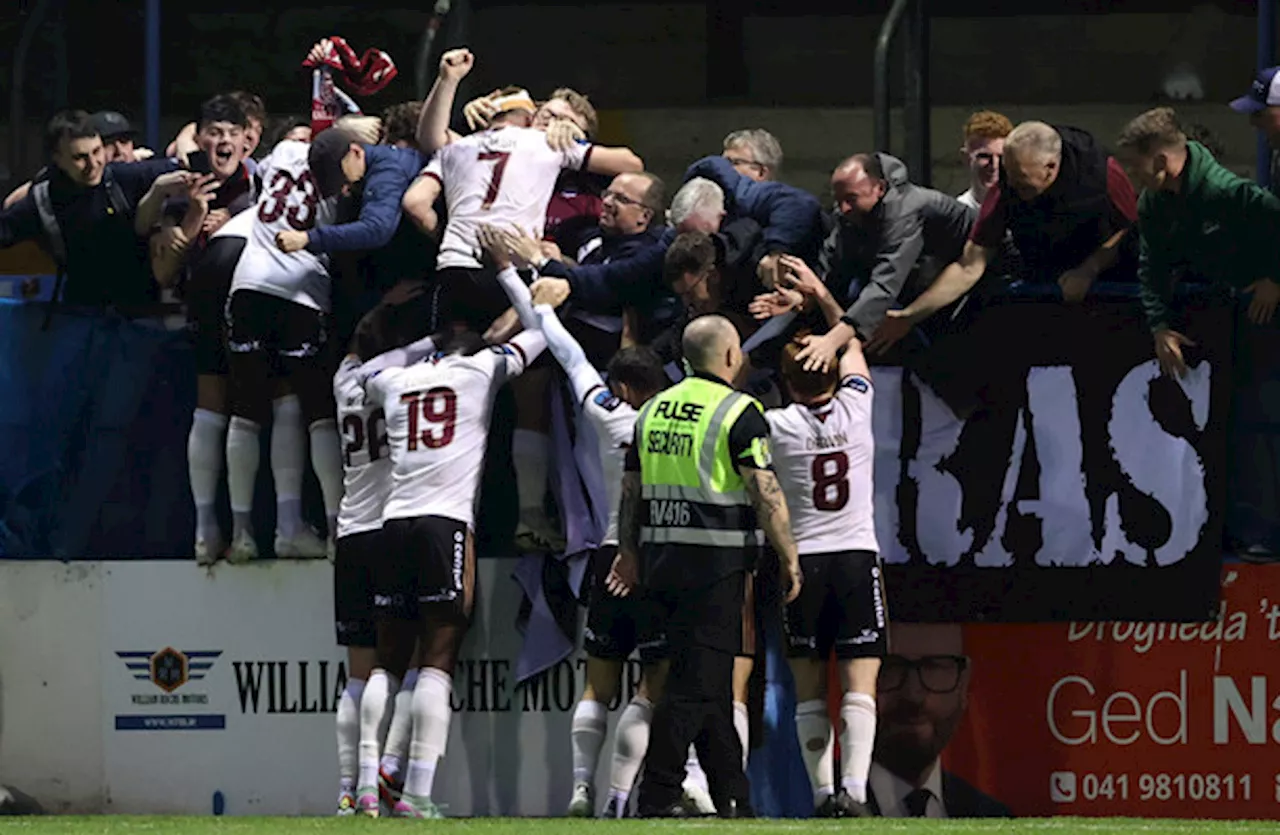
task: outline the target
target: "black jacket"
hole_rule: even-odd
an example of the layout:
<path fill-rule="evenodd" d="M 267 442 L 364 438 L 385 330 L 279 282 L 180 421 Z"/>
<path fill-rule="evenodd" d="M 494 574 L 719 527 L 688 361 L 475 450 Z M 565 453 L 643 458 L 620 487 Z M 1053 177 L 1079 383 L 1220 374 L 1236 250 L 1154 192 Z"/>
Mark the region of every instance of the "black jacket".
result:
<path fill-rule="evenodd" d="M 936 266 L 923 280 L 931 280 L 938 271 L 959 257 L 978 213 L 949 195 L 909 183 L 906 166 L 895 157 L 880 152 L 878 157 L 889 185 L 882 200 L 865 219 L 839 219 L 825 240 L 819 259 L 819 271 L 835 298 L 848 308 L 843 318 L 866 340 L 906 289 L 910 278 L 926 258 Z"/>
<path fill-rule="evenodd" d="M 1019 251 L 1028 279 L 1053 282 L 1064 272 L 1077 267 L 1115 233 L 1130 226 L 1130 221 L 1115 208 L 1108 190 L 1108 155 L 1089 132 L 1066 126 L 1054 126 L 1062 139 L 1061 167 L 1054 182 L 1045 193 L 1029 202 L 1022 200 L 1007 182 L 1002 168 L 999 186 L 1006 227 Z M 1129 234 L 1121 245 L 1119 258 L 1109 271 L 1118 281 L 1133 281 L 1137 263 L 1137 234 Z M 1109 280 L 1105 272 L 1101 280 Z"/>
<path fill-rule="evenodd" d="M 158 289 L 151 272 L 147 241 L 133 231 L 136 208 L 156 178 L 179 167 L 175 160 L 160 159 L 140 162 L 107 164 L 103 182 L 91 189 L 76 185 L 59 169 L 50 167 L 50 197 L 66 249 L 66 282 L 62 296 L 64 304 L 92 306 L 134 306 L 155 303 L 158 298 Z M 33 194 L 28 193 L 24 198 L 0 213 L 0 249 L 25 241 L 35 241 L 51 252 Z M 111 210 L 106 183 L 108 175 L 118 185 L 131 209 L 123 214 Z"/>

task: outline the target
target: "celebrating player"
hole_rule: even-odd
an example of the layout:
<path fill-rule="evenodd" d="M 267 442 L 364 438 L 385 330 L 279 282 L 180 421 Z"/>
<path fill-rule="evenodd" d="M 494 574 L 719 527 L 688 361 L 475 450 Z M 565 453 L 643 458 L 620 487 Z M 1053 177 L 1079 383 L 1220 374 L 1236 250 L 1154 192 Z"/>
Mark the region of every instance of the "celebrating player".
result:
<path fill-rule="evenodd" d="M 505 228 L 518 226 L 541 238 L 547 208 L 561 170 L 581 170 L 610 175 L 643 170 L 643 163 L 631 150 L 579 143 L 567 134 L 562 137 L 530 128 L 536 107 L 526 90 L 511 87 L 492 102 L 497 109 L 488 129 L 454 140 L 447 128 L 457 86 L 475 64 L 469 50 L 452 50 L 442 57 L 440 75 L 423 108 L 418 137 L 423 151 L 436 153 L 418 181 L 406 193 L 402 206 L 424 229 L 433 230 L 437 222 L 432 206 L 443 190 L 448 216 L 437 263 L 441 296 L 439 310 L 449 310 L 479 331 L 486 327 L 506 308 L 492 270 L 483 268 L 477 234 L 480 225 L 489 224 Z"/>
<path fill-rule="evenodd" d="M 634 435 L 637 410 L 647 400 L 669 384 L 659 357 L 646 347 L 622 348 L 608 365 L 608 387 L 549 304 L 542 303 L 533 308 L 549 349 L 563 368 L 581 408 L 595 429 L 608 497 L 609 519 L 602 545 L 591 557 L 589 604 L 584 646 L 588 657 L 585 688 L 572 718 L 574 788 L 567 812 L 572 817 L 592 817 L 595 812 L 594 779 L 607 730 L 607 706 L 618 693 L 623 665 L 632 652 L 638 649 L 644 672 L 638 691 L 619 719 L 605 817 L 621 817 L 646 752 L 653 704 L 661 695 L 665 641 L 652 605 L 641 596 L 622 598 L 610 595 L 603 585 L 617 553 L 618 510 L 625 452 Z M 520 280 L 501 282 L 518 312 L 529 297 L 529 290 Z"/>
<path fill-rule="evenodd" d="M 404 367 L 434 353 L 434 340 L 428 336 L 403 348 L 383 350 L 401 342 L 393 308 L 379 308 L 363 319 L 334 378 L 334 391 L 343 439 L 344 491 L 338 514 L 334 578 L 335 625 L 338 645 L 348 647 L 348 681 L 338 704 L 336 718 L 340 777 L 339 816 L 356 813 L 357 768 L 365 769 L 360 782 L 369 786 L 379 779 L 378 729 L 367 734 L 375 742 L 369 751 L 358 751 L 363 734 L 360 724 L 361 701 L 375 663 L 376 626 L 373 614 L 373 592 L 371 571 L 384 545 L 382 532 L 384 505 L 391 486 L 391 467 L 383 410 L 367 401 L 362 381 L 381 367 Z M 411 709 L 406 701 L 396 712 L 407 740 Z M 390 692 L 389 681 L 374 682 L 373 691 Z M 412 690 L 407 673 L 400 694 Z M 387 747 L 396 747 L 389 737 Z"/>
<path fill-rule="evenodd" d="M 365 382 L 369 402 L 384 411 L 392 465 L 392 484 L 384 512 L 384 544 L 375 571 L 375 609 L 380 618 L 376 667 L 398 677 L 406 668 L 416 640 L 421 642 L 422 664 L 412 703 L 413 731 L 403 796 L 393 810 L 394 817 L 441 817 L 430 798 L 437 764 L 445 750 L 451 713 L 452 674 L 474 605 L 475 579 L 473 532 L 475 507 L 495 391 L 506 381 L 520 374 L 546 345 L 539 331 L 518 334 L 510 343 L 486 348 L 476 333 L 461 328 L 436 337 L 437 353 L 421 363 L 378 371 Z M 357 806 L 361 812 L 376 817 L 378 802 L 376 786 L 358 786 Z M 386 703 L 366 705 L 375 713 Z"/>
<path fill-rule="evenodd" d="M 233 535 L 228 561 L 243 562 L 256 558 L 258 552 L 249 520 L 259 459 L 259 428 L 272 416 L 271 463 L 277 502 L 275 553 L 281 557 L 325 558 L 329 547 L 303 521 L 301 513 L 302 476 L 307 456 L 300 430 L 304 416 L 309 427 L 312 464 L 322 489 L 332 532 L 342 494 L 342 467 L 331 391 L 330 372 L 325 358 L 330 304 L 330 282 L 327 257 L 302 250 L 286 253 L 276 248 L 276 234 L 288 230 L 306 230 L 332 219 L 333 204 L 322 199 L 308 166 L 308 144 L 284 140 L 260 165 L 264 188 L 255 208 L 241 213 L 221 228 L 205 256 L 233 274 L 230 299 L 227 306 L 229 385 L 232 415 L 227 436 L 228 486 L 233 516 Z M 273 377 L 283 378 L 295 395 L 275 399 L 272 407 Z"/>
<path fill-rule="evenodd" d="M 887 647 L 887 619 L 873 518 L 873 481 L 872 390 L 870 373 L 857 338 L 852 338 L 840 360 L 838 372 L 806 371 L 796 357 L 804 348 L 798 341 L 785 346 L 781 366 L 782 378 L 793 404 L 765 413 L 772 429 L 774 466 L 787 499 L 805 583 L 798 598 L 786 608 L 789 655 L 797 692 L 796 728 L 813 792 L 817 817 L 866 817 L 867 783 L 875 735 L 877 674 Z M 830 325 L 843 313 L 820 281 L 797 258 L 782 257 L 784 293 L 797 291 L 820 306 Z M 839 779 L 833 774 L 833 730 L 827 714 L 825 664 L 834 649 L 842 686 Z"/>

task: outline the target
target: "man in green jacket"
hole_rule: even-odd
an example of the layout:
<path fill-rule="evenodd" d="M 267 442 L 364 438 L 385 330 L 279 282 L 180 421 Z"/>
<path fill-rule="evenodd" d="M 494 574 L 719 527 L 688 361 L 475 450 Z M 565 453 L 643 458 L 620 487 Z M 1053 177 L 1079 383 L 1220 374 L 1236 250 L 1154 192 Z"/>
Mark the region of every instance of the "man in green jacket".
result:
<path fill-rule="evenodd" d="M 1135 118 L 1123 129 L 1117 143 L 1118 157 L 1135 186 L 1144 190 L 1138 204 L 1140 243 L 1139 277 L 1142 303 L 1154 338 L 1156 355 L 1165 374 L 1186 374 L 1181 348 L 1194 344 L 1174 327 L 1171 302 L 1177 277 L 1185 274 L 1254 294 L 1247 314 L 1254 324 L 1269 324 L 1280 301 L 1280 286 L 1272 278 L 1280 276 L 1280 198 L 1220 166 L 1204 146 L 1188 140 L 1172 108 L 1154 108 Z"/>

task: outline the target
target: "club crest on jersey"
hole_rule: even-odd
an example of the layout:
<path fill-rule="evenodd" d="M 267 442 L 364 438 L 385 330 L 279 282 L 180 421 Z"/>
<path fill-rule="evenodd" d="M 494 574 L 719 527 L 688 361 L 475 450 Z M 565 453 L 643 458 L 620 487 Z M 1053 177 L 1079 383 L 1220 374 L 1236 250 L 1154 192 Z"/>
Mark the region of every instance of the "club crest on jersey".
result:
<path fill-rule="evenodd" d="M 846 380 L 845 385 L 861 394 L 867 393 L 869 389 L 869 385 L 866 379 L 860 376 L 851 376 Z"/>
<path fill-rule="evenodd" d="M 593 399 L 596 405 L 608 411 L 613 411 L 617 409 L 621 402 L 619 398 L 611 393 L 608 389 L 603 389 L 595 395 Z"/>

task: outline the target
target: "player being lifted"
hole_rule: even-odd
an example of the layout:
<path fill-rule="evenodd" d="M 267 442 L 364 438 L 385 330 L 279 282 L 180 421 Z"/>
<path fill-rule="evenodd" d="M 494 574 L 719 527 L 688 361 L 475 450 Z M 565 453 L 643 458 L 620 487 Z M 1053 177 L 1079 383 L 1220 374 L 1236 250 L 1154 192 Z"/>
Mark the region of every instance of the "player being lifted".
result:
<path fill-rule="evenodd" d="M 305 230 L 332 221 L 334 202 L 323 200 L 308 165 L 308 144 L 283 140 L 259 166 L 264 186 L 256 206 L 234 217 L 217 232 L 206 253 L 205 267 L 232 272 L 231 292 L 226 311 L 231 418 L 226 441 L 228 487 L 233 517 L 233 536 L 228 561 L 243 562 L 256 558 L 258 552 L 250 521 L 260 450 L 258 434 L 263 423 L 271 417 L 271 464 L 277 501 L 275 551 L 277 556 L 321 558 L 328 554 L 327 544 L 302 521 L 301 492 L 306 456 L 305 442 L 299 430 L 304 418 L 309 428 L 312 465 L 320 483 L 332 532 L 342 492 L 342 469 L 326 355 L 330 300 L 330 280 L 327 257 L 304 251 L 281 253 L 274 240 L 284 230 Z M 273 389 L 281 378 L 295 395 L 273 398 Z"/>
<path fill-rule="evenodd" d="M 887 616 L 873 515 L 872 379 L 857 337 L 851 339 L 836 371 L 807 372 L 795 357 L 804 347 L 798 341 L 785 346 L 780 371 L 793 404 L 765 413 L 772 429 L 774 465 L 789 506 L 805 584 L 798 598 L 787 607 L 788 652 L 797 692 L 796 729 L 814 794 L 815 814 L 820 817 L 866 817 L 867 783 L 876 729 L 876 682 L 881 660 L 887 651 Z M 837 323 L 843 312 L 822 283 L 800 258 L 782 256 L 782 288 L 756 304 L 818 304 L 829 326 Z M 842 688 L 839 777 L 833 773 L 833 730 L 827 714 L 826 662 L 834 649 Z"/>
<path fill-rule="evenodd" d="M 497 283 L 492 265 L 484 265 L 476 231 L 485 223 L 507 229 L 519 226 L 541 239 L 549 204 L 563 170 L 612 175 L 643 170 L 643 161 L 629 149 L 607 147 L 575 141 L 576 129 L 568 120 L 552 119 L 544 131 L 533 127 L 536 106 L 527 91 L 512 87 L 490 102 L 496 110 L 487 128 L 463 138 L 447 129 L 458 85 L 474 66 L 474 58 L 468 49 L 456 49 L 443 54 L 438 77 L 423 107 L 417 136 L 422 151 L 435 154 L 419 179 L 405 194 L 402 207 L 424 230 L 433 231 L 438 222 L 432 205 L 443 192 L 448 220 L 442 236 L 437 263 L 436 308 L 466 322 L 480 333 L 506 309 L 506 300 Z M 513 449 L 520 515 L 521 542 L 553 541 L 553 526 L 542 511 L 550 462 L 549 417 L 544 394 L 547 380 L 530 380 L 527 387 L 516 387 L 517 415 Z"/>
<path fill-rule="evenodd" d="M 338 815 L 350 815 L 356 812 L 357 770 L 363 768 L 360 785 L 379 783 L 379 743 L 386 732 L 383 766 L 386 770 L 388 758 L 402 759 L 410 731 L 412 693 L 417 671 L 410 668 L 399 691 L 384 674 L 370 681 L 376 658 L 376 624 L 373 612 L 372 569 L 384 547 L 383 526 L 384 505 L 391 486 L 391 470 L 384 411 L 366 400 L 363 380 L 380 368 L 407 366 L 434 353 L 434 340 L 428 336 L 399 349 L 405 333 L 412 333 L 412 323 L 396 321 L 400 308 L 379 306 L 359 323 L 347 353 L 334 376 L 334 392 L 343 442 L 344 490 L 338 516 L 334 579 L 335 625 L 338 645 L 348 647 L 347 682 L 336 711 L 340 785 Z M 361 727 L 361 705 L 367 691 L 372 701 L 385 701 L 396 692 L 392 729 L 374 727 L 364 734 Z M 363 736 L 372 742 L 362 752 L 359 747 Z"/>
<path fill-rule="evenodd" d="M 609 509 L 608 526 L 600 548 L 591 556 L 589 604 L 584 646 L 587 656 L 586 685 L 572 719 L 574 789 L 567 811 L 571 817 L 592 817 L 595 813 L 594 779 L 607 731 L 608 705 L 617 694 L 625 661 L 637 649 L 644 669 L 640 687 L 618 721 L 605 817 L 622 817 L 648 746 L 648 731 L 654 703 L 660 698 L 665 667 L 663 630 L 649 602 L 642 596 L 616 597 L 607 591 L 604 583 L 618 550 L 618 513 L 625 453 L 632 440 L 639 406 L 670 384 L 658 355 L 644 347 L 623 347 L 608 364 L 608 387 L 549 305 L 534 297 L 534 313 L 550 350 L 564 370 L 577 401 L 596 432 Z M 530 300 L 530 290 L 512 273 L 498 276 L 517 311 Z"/>
<path fill-rule="evenodd" d="M 407 667 L 416 639 L 423 659 L 412 701 L 413 730 L 403 796 L 392 811 L 395 817 L 440 817 L 430 798 L 437 764 L 445 750 L 451 714 L 452 673 L 469 623 L 475 596 L 474 513 L 494 397 L 499 386 L 523 372 L 546 345 L 540 331 L 530 330 L 501 345 L 486 347 L 478 334 L 463 327 L 454 326 L 436 337 L 436 352 L 423 361 L 404 367 L 377 371 L 364 382 L 369 402 L 384 411 L 392 465 L 392 484 L 384 512 L 384 546 L 375 568 L 375 610 L 379 616 L 376 667 L 398 678 Z M 358 787 L 357 807 L 365 814 L 377 816 L 378 788 L 368 784 Z M 378 727 L 380 720 L 367 722 L 362 708 L 362 725 Z M 375 711 L 387 703 L 368 705 Z"/>

